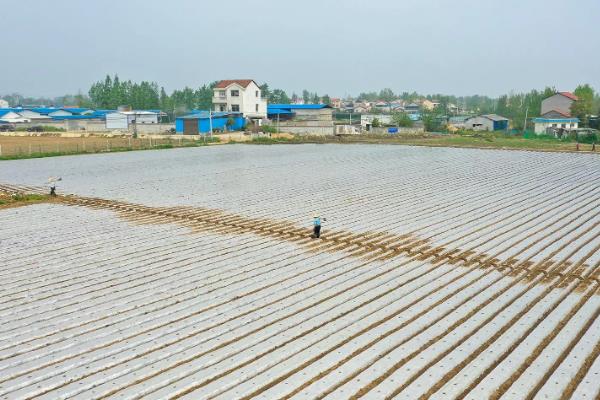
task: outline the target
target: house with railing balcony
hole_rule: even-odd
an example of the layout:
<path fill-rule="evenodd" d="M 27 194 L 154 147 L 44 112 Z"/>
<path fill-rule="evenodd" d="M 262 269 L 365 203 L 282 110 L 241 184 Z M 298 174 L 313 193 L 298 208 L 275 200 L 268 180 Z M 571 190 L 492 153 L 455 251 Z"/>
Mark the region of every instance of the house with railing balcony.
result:
<path fill-rule="evenodd" d="M 218 112 L 241 112 L 244 117 L 253 120 L 261 120 L 267 117 L 267 100 L 262 98 L 261 90 L 254 80 L 247 79 L 241 80 L 223 80 L 217 83 L 213 90 L 214 90 L 212 102 L 213 104 L 213 111 Z"/>

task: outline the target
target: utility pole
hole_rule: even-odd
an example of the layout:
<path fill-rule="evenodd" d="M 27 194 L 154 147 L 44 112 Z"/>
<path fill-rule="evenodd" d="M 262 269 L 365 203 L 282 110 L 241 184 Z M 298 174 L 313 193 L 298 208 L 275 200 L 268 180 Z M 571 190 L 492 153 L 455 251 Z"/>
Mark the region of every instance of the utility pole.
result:
<path fill-rule="evenodd" d="M 212 109 L 209 109 L 209 127 L 210 137 L 212 138 L 213 131 L 212 116 Z"/>
<path fill-rule="evenodd" d="M 528 115 L 528 111 L 529 107 L 527 107 L 526 110 L 525 118 L 524 123 L 523 129 L 523 133 L 524 135 L 526 131 L 526 127 Z"/>

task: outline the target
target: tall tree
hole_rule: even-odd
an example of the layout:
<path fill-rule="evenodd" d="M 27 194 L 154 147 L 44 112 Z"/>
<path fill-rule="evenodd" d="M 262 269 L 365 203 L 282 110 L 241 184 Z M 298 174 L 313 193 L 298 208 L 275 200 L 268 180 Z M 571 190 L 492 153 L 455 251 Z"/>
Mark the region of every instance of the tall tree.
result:
<path fill-rule="evenodd" d="M 267 99 L 269 99 L 271 95 L 271 92 L 268 84 L 267 83 L 263 83 L 265 84 L 259 86 L 261 90 L 261 94 L 262 98 Z"/>
<path fill-rule="evenodd" d="M 331 105 L 331 99 L 329 95 L 325 94 L 322 98 L 322 100 L 323 104 L 330 105 Z"/>
<path fill-rule="evenodd" d="M 385 88 L 380 91 L 379 96 L 379 100 L 389 103 L 395 99 L 396 97 L 392 89 L 388 88 Z"/>
<path fill-rule="evenodd" d="M 404 113 L 394 112 L 391 117 L 394 125 L 396 125 L 399 127 L 411 127 L 413 126 L 413 122 L 410 118 L 408 114 Z"/>
<path fill-rule="evenodd" d="M 364 92 L 360 93 L 357 99 L 357 100 L 361 101 L 372 102 L 377 101 L 378 97 L 379 96 L 377 92 Z"/>
<path fill-rule="evenodd" d="M 583 84 L 585 85 L 580 85 L 575 89 L 574 93 L 578 98 L 578 100 L 572 104 L 571 110 L 571 114 L 576 117 L 580 119 L 582 126 L 588 127 L 589 123 L 589 117 L 593 112 L 594 98 L 595 94 L 594 91 L 589 84 Z"/>
<path fill-rule="evenodd" d="M 305 89 L 302 92 L 302 98 L 304 102 L 304 104 L 309 104 L 311 99 L 311 96 L 309 91 Z"/>
<path fill-rule="evenodd" d="M 271 94 L 268 100 L 270 103 L 277 104 L 288 104 L 290 103 L 290 99 L 284 90 L 280 89 L 274 89 Z"/>
<path fill-rule="evenodd" d="M 207 85 L 204 85 L 198 89 L 195 93 L 195 97 L 194 108 L 202 110 L 210 110 L 212 106 L 212 99 L 214 92 L 214 88 L 218 82 L 213 82 Z"/>

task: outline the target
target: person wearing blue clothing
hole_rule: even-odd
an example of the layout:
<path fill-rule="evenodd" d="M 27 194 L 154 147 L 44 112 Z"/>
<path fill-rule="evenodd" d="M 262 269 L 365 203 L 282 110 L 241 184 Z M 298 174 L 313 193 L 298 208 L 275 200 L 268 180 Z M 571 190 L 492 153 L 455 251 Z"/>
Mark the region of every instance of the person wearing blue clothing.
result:
<path fill-rule="evenodd" d="M 312 237 L 315 238 L 320 238 L 321 228 L 321 218 L 318 214 L 314 214 L 313 217 L 313 233 Z M 323 222 L 327 220 L 323 218 Z"/>

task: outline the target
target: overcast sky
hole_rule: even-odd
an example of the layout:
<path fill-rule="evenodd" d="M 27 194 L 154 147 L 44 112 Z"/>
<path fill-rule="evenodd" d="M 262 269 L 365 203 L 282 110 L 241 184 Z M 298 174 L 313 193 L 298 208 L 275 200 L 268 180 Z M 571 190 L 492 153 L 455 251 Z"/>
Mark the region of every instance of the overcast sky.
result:
<path fill-rule="evenodd" d="M 51 96 L 87 91 L 91 83 L 116 72 L 123 79 L 156 81 L 170 91 L 187 85 L 193 87 L 218 79 L 249 78 L 298 94 L 303 89 L 340 96 L 389 87 L 396 92 L 413 91 L 428 93 L 493 95 L 553 85 L 562 90 L 572 90 L 579 83 L 590 83 L 600 91 L 600 0 L 306 0 L 300 1 L 268 0 L 168 0 L 54 0 L 0 1 L 0 27 L 3 46 L 0 65 L 0 94 L 16 92 L 32 96 Z"/>

